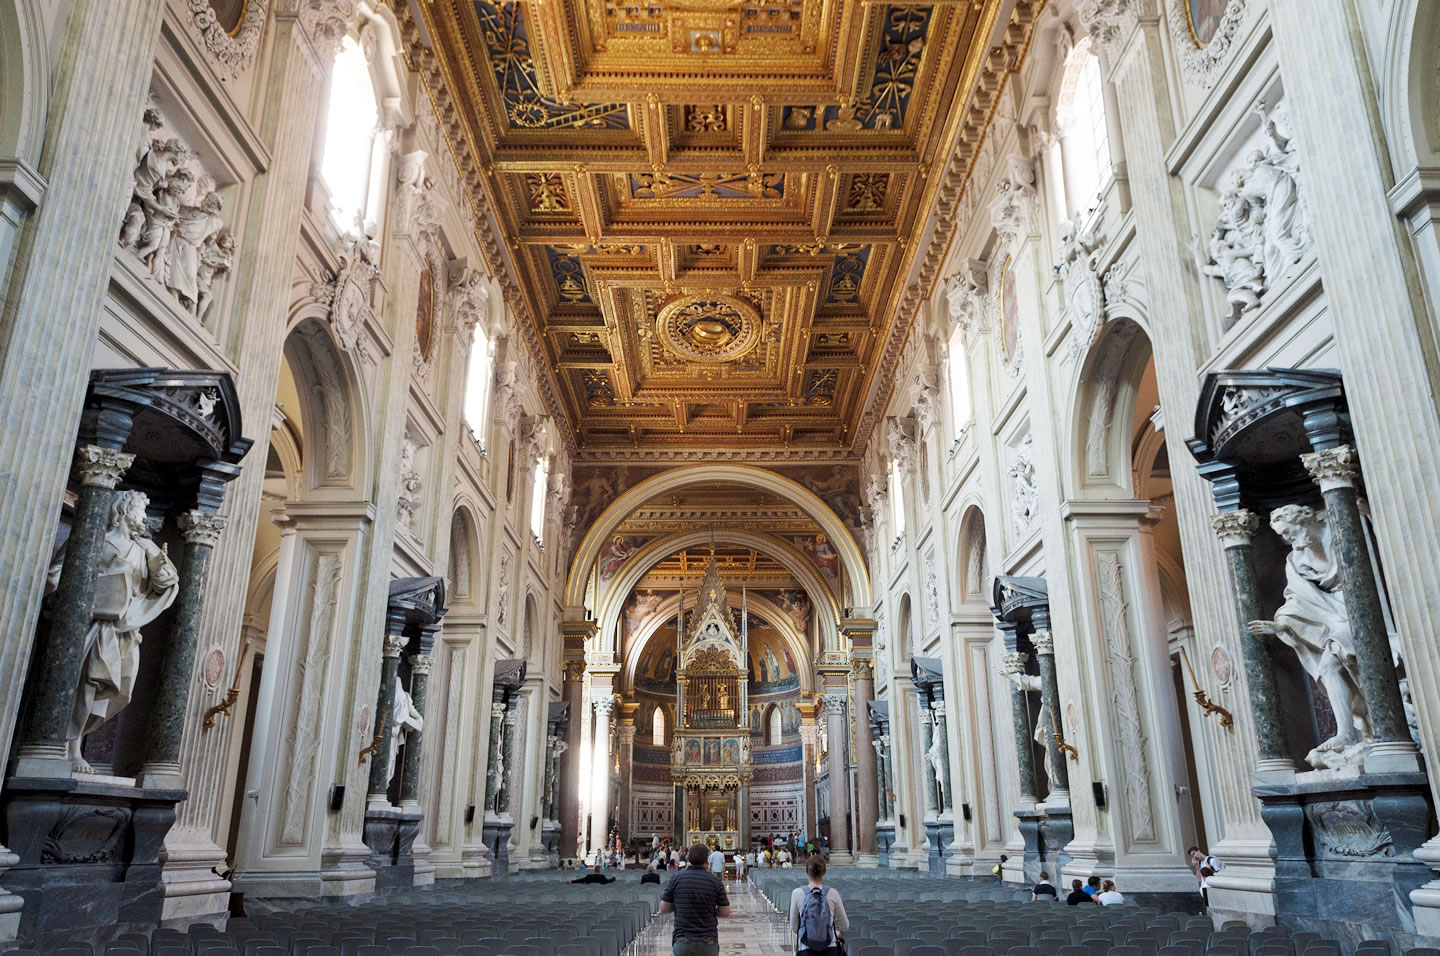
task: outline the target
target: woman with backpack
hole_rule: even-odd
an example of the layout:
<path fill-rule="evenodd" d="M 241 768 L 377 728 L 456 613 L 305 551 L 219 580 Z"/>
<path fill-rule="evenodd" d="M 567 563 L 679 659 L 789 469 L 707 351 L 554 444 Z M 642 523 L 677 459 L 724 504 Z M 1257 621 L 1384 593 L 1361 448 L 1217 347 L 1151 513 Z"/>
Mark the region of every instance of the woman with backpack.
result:
<path fill-rule="evenodd" d="M 796 888 L 792 893 L 789 917 L 789 930 L 796 940 L 796 953 L 812 953 L 841 956 L 840 944 L 849 928 L 848 919 L 838 890 L 825 887 L 823 881 L 827 866 L 823 856 L 816 854 L 807 859 L 805 868 L 808 876 L 808 886 Z"/>

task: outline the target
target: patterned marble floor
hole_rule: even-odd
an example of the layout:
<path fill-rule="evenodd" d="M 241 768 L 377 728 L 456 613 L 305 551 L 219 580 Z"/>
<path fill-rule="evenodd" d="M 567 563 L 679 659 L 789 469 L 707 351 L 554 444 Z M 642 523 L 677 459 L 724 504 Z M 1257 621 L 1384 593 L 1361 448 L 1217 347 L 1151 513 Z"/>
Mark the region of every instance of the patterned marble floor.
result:
<path fill-rule="evenodd" d="M 720 956 L 751 956 L 755 954 L 775 955 L 790 952 L 787 927 L 783 918 L 771 908 L 763 896 L 751 884 L 727 881 L 727 889 L 732 905 L 732 917 L 720 920 Z M 638 956 L 670 956 L 673 915 L 664 915 L 651 922 L 639 945 Z"/>

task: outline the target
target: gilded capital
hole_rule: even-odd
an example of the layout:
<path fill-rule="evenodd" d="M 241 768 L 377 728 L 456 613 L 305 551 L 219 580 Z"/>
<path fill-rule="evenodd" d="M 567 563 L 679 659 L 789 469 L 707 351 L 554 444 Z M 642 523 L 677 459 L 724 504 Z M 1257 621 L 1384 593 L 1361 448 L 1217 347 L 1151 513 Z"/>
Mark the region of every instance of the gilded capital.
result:
<path fill-rule="evenodd" d="M 384 658 L 398 658 L 404 649 L 408 641 L 404 635 L 387 635 L 384 641 L 383 654 Z"/>
<path fill-rule="evenodd" d="M 857 659 L 852 662 L 852 674 L 856 679 L 873 680 L 874 676 L 873 662 L 866 659 Z"/>
<path fill-rule="evenodd" d="M 586 663 L 582 660 L 569 661 L 564 664 L 564 681 L 578 681 L 583 680 L 586 670 Z"/>
<path fill-rule="evenodd" d="M 195 544 L 213 548 L 218 542 L 221 532 L 227 524 L 227 519 L 216 514 L 197 510 L 189 510 L 179 516 L 177 523 L 187 544 Z"/>
<path fill-rule="evenodd" d="M 1356 487 L 1359 476 L 1359 459 L 1352 445 L 1343 445 L 1333 448 L 1300 455 L 1303 464 L 1323 494 L 1336 489 Z"/>
<path fill-rule="evenodd" d="M 1037 654 L 1041 656 L 1053 656 L 1054 652 L 1054 646 L 1053 635 L 1047 630 L 1036 630 L 1030 636 L 1030 640 Z"/>
<path fill-rule="evenodd" d="M 92 445 L 85 445 L 78 449 L 75 456 L 75 466 L 81 485 L 114 489 L 119 480 L 134 461 L 134 455 Z"/>
<path fill-rule="evenodd" d="M 1260 524 L 1259 517 L 1252 512 L 1243 509 L 1217 514 L 1211 517 L 1212 526 L 1225 549 L 1249 546 Z"/>

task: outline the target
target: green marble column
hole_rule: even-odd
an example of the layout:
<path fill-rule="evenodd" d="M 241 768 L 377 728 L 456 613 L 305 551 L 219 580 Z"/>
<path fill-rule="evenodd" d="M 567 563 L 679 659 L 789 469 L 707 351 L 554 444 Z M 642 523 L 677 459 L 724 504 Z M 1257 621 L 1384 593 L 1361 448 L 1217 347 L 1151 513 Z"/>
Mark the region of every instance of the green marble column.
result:
<path fill-rule="evenodd" d="M 924 767 L 925 785 L 925 814 L 927 819 L 939 813 L 939 801 L 937 797 L 937 776 L 933 762 L 928 757 L 933 745 L 934 727 L 932 716 L 927 702 L 923 695 L 919 695 L 918 712 L 921 735 L 921 759 Z"/>
<path fill-rule="evenodd" d="M 401 807 L 418 807 L 418 798 L 424 730 L 409 730 L 406 737 L 400 788 Z M 428 677 L 431 669 L 432 659 L 429 654 L 415 654 L 408 658 L 411 677 L 410 694 L 414 710 L 424 718 L 427 698 Z"/>
<path fill-rule="evenodd" d="M 1263 619 L 1253 556 L 1253 536 L 1259 525 L 1259 518 L 1250 511 L 1241 509 L 1212 515 L 1212 525 L 1225 551 L 1229 575 L 1236 602 L 1239 637 L 1259 752 L 1256 772 L 1294 772 L 1295 764 L 1291 756 L 1279 710 L 1279 702 L 1272 658 L 1274 638 L 1269 635 L 1251 633 L 1249 622 Z"/>
<path fill-rule="evenodd" d="M 57 591 L 54 595 L 48 629 L 42 627 L 33 653 L 29 690 L 30 702 L 14 770 L 16 777 L 69 777 L 72 767 L 67 751 L 67 737 L 76 693 L 86 657 L 86 637 L 90 628 L 100 556 L 116 485 L 135 458 L 117 450 L 124 442 L 108 442 L 116 448 L 85 444 L 76 451 L 74 464 L 79 487 Z"/>
<path fill-rule="evenodd" d="M 381 680 L 377 700 L 375 720 L 375 735 L 379 740 L 378 751 L 372 756 L 367 805 L 371 807 L 387 808 L 391 806 L 387 794 L 391 774 L 390 759 L 390 748 L 394 730 L 393 720 L 394 694 L 400 655 L 407 641 L 393 617 L 391 623 L 391 633 L 386 636 L 384 643 Z"/>
<path fill-rule="evenodd" d="M 1410 754 L 1409 764 L 1385 769 L 1419 769 L 1414 758 L 1416 751 L 1410 735 L 1384 618 L 1380 594 L 1371 563 L 1357 500 L 1359 461 L 1352 445 L 1341 446 L 1302 455 L 1302 462 L 1322 492 L 1326 506 L 1326 521 L 1332 532 L 1331 543 L 1339 570 L 1356 658 L 1360 687 L 1368 708 L 1374 743 L 1393 757 Z"/>
<path fill-rule="evenodd" d="M 207 510 L 193 509 L 180 514 L 178 522 L 185 544 L 179 572 L 180 590 L 175 602 L 170 634 L 159 645 L 153 665 L 160 675 L 154 690 L 146 737 L 146 753 L 140 773 L 141 787 L 179 789 L 185 786 L 180 764 L 180 750 L 184 731 L 185 713 L 193 673 L 199 627 L 210 559 L 227 520 Z"/>
<path fill-rule="evenodd" d="M 1056 734 L 1063 736 L 1063 726 L 1060 721 L 1058 679 L 1055 663 L 1053 636 L 1049 630 L 1038 629 L 1031 634 L 1031 642 L 1035 649 L 1040 670 L 1042 705 L 1049 720 L 1050 732 L 1046 738 L 1046 747 L 1049 755 L 1053 780 L 1053 789 L 1047 797 L 1047 803 L 1069 804 L 1068 771 L 1065 753 L 1060 749 Z"/>
<path fill-rule="evenodd" d="M 518 721 L 518 697 L 512 697 L 506 709 L 503 720 L 502 771 L 500 776 L 497 803 L 497 811 L 502 817 L 510 813 L 513 792 L 516 728 Z"/>
<path fill-rule="evenodd" d="M 1019 785 L 1019 804 L 1034 804 L 1037 800 L 1037 788 L 1036 771 L 1032 746 L 1031 727 L 1025 690 L 1012 682 L 1011 698 L 1012 706 L 1012 718 L 1017 756 Z M 1028 657 L 1024 652 L 1012 651 L 1004 655 L 1002 672 L 1006 674 L 1023 674 Z"/>
<path fill-rule="evenodd" d="M 949 760 L 947 725 L 943 699 L 931 702 L 934 725 L 934 744 L 938 749 L 941 761 L 941 771 L 939 777 L 940 789 L 940 798 L 939 809 L 943 815 L 953 813 L 953 797 L 951 787 L 951 774 Z"/>
<path fill-rule="evenodd" d="M 492 703 L 487 764 L 486 789 L 484 808 L 485 812 L 490 813 L 499 812 L 497 803 L 502 767 L 499 762 L 503 721 L 505 706 L 503 702 Z"/>

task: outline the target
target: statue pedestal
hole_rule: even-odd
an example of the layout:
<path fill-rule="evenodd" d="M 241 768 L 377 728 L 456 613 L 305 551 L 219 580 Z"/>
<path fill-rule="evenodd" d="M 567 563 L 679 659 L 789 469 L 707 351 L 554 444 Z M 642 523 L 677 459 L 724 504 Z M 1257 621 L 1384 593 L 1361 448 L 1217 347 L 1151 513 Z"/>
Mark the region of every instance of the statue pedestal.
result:
<path fill-rule="evenodd" d="M 1060 880 L 1061 873 L 1072 857 L 1063 850 L 1074 838 L 1072 814 L 1068 806 L 1047 806 L 1040 822 L 1037 837 L 1037 849 L 1039 856 L 1039 869 L 1047 872 L 1057 887 L 1061 885 Z"/>
<path fill-rule="evenodd" d="M 1018 828 L 1024 845 L 1022 870 L 1025 882 L 1032 885 L 1038 881 L 1038 875 L 1042 868 L 1039 830 L 1044 814 L 1032 806 L 1015 810 L 1014 815 L 1018 822 Z"/>
<path fill-rule="evenodd" d="M 896 829 L 893 822 L 883 822 L 877 825 L 876 830 L 878 857 L 878 865 L 883 868 L 889 868 L 891 864 L 891 850 L 896 838 Z"/>
<path fill-rule="evenodd" d="M 545 850 L 549 869 L 559 869 L 559 845 L 561 837 L 561 826 L 559 821 L 547 820 L 542 824 L 541 843 Z"/>
<path fill-rule="evenodd" d="M 953 841 L 953 823 L 935 819 L 930 819 L 925 821 L 925 830 L 929 846 L 928 853 L 928 872 L 932 875 L 941 876 L 945 875 L 945 860 L 950 845 Z"/>
<path fill-rule="evenodd" d="M 409 890 L 415 886 L 416 862 L 412 850 L 423 814 L 418 807 L 390 808 L 367 807 L 364 830 L 364 843 L 373 851 L 365 863 L 375 871 L 375 892 L 382 893 Z"/>
<path fill-rule="evenodd" d="M 483 838 L 493 861 L 492 877 L 497 878 L 507 877 L 510 873 L 510 863 L 509 840 L 513 825 L 513 820 L 487 815 L 483 828 Z"/>
<path fill-rule="evenodd" d="M 1299 774 L 1295 783 L 1256 785 L 1252 791 L 1262 804 L 1262 816 L 1275 842 L 1274 915 L 1288 926 L 1340 940 L 1346 950 L 1361 940 L 1384 936 L 1398 952 L 1429 943 L 1417 935 L 1409 893 L 1425 884 L 1434 874 L 1415 854 L 1435 827 L 1435 817 L 1426 776 L 1422 773 L 1344 774 Z"/>
<path fill-rule="evenodd" d="M 23 899 L 18 936 L 43 951 L 59 940 L 79 938 L 100 942 L 126 932 L 147 932 L 161 919 L 165 898 L 160 859 L 165 837 L 175 821 L 175 806 L 187 796 L 184 790 L 146 789 L 74 777 L 58 778 L 12 778 L 6 781 L 0 802 L 1 840 L 19 859 L 0 878 L 0 886 Z"/>

